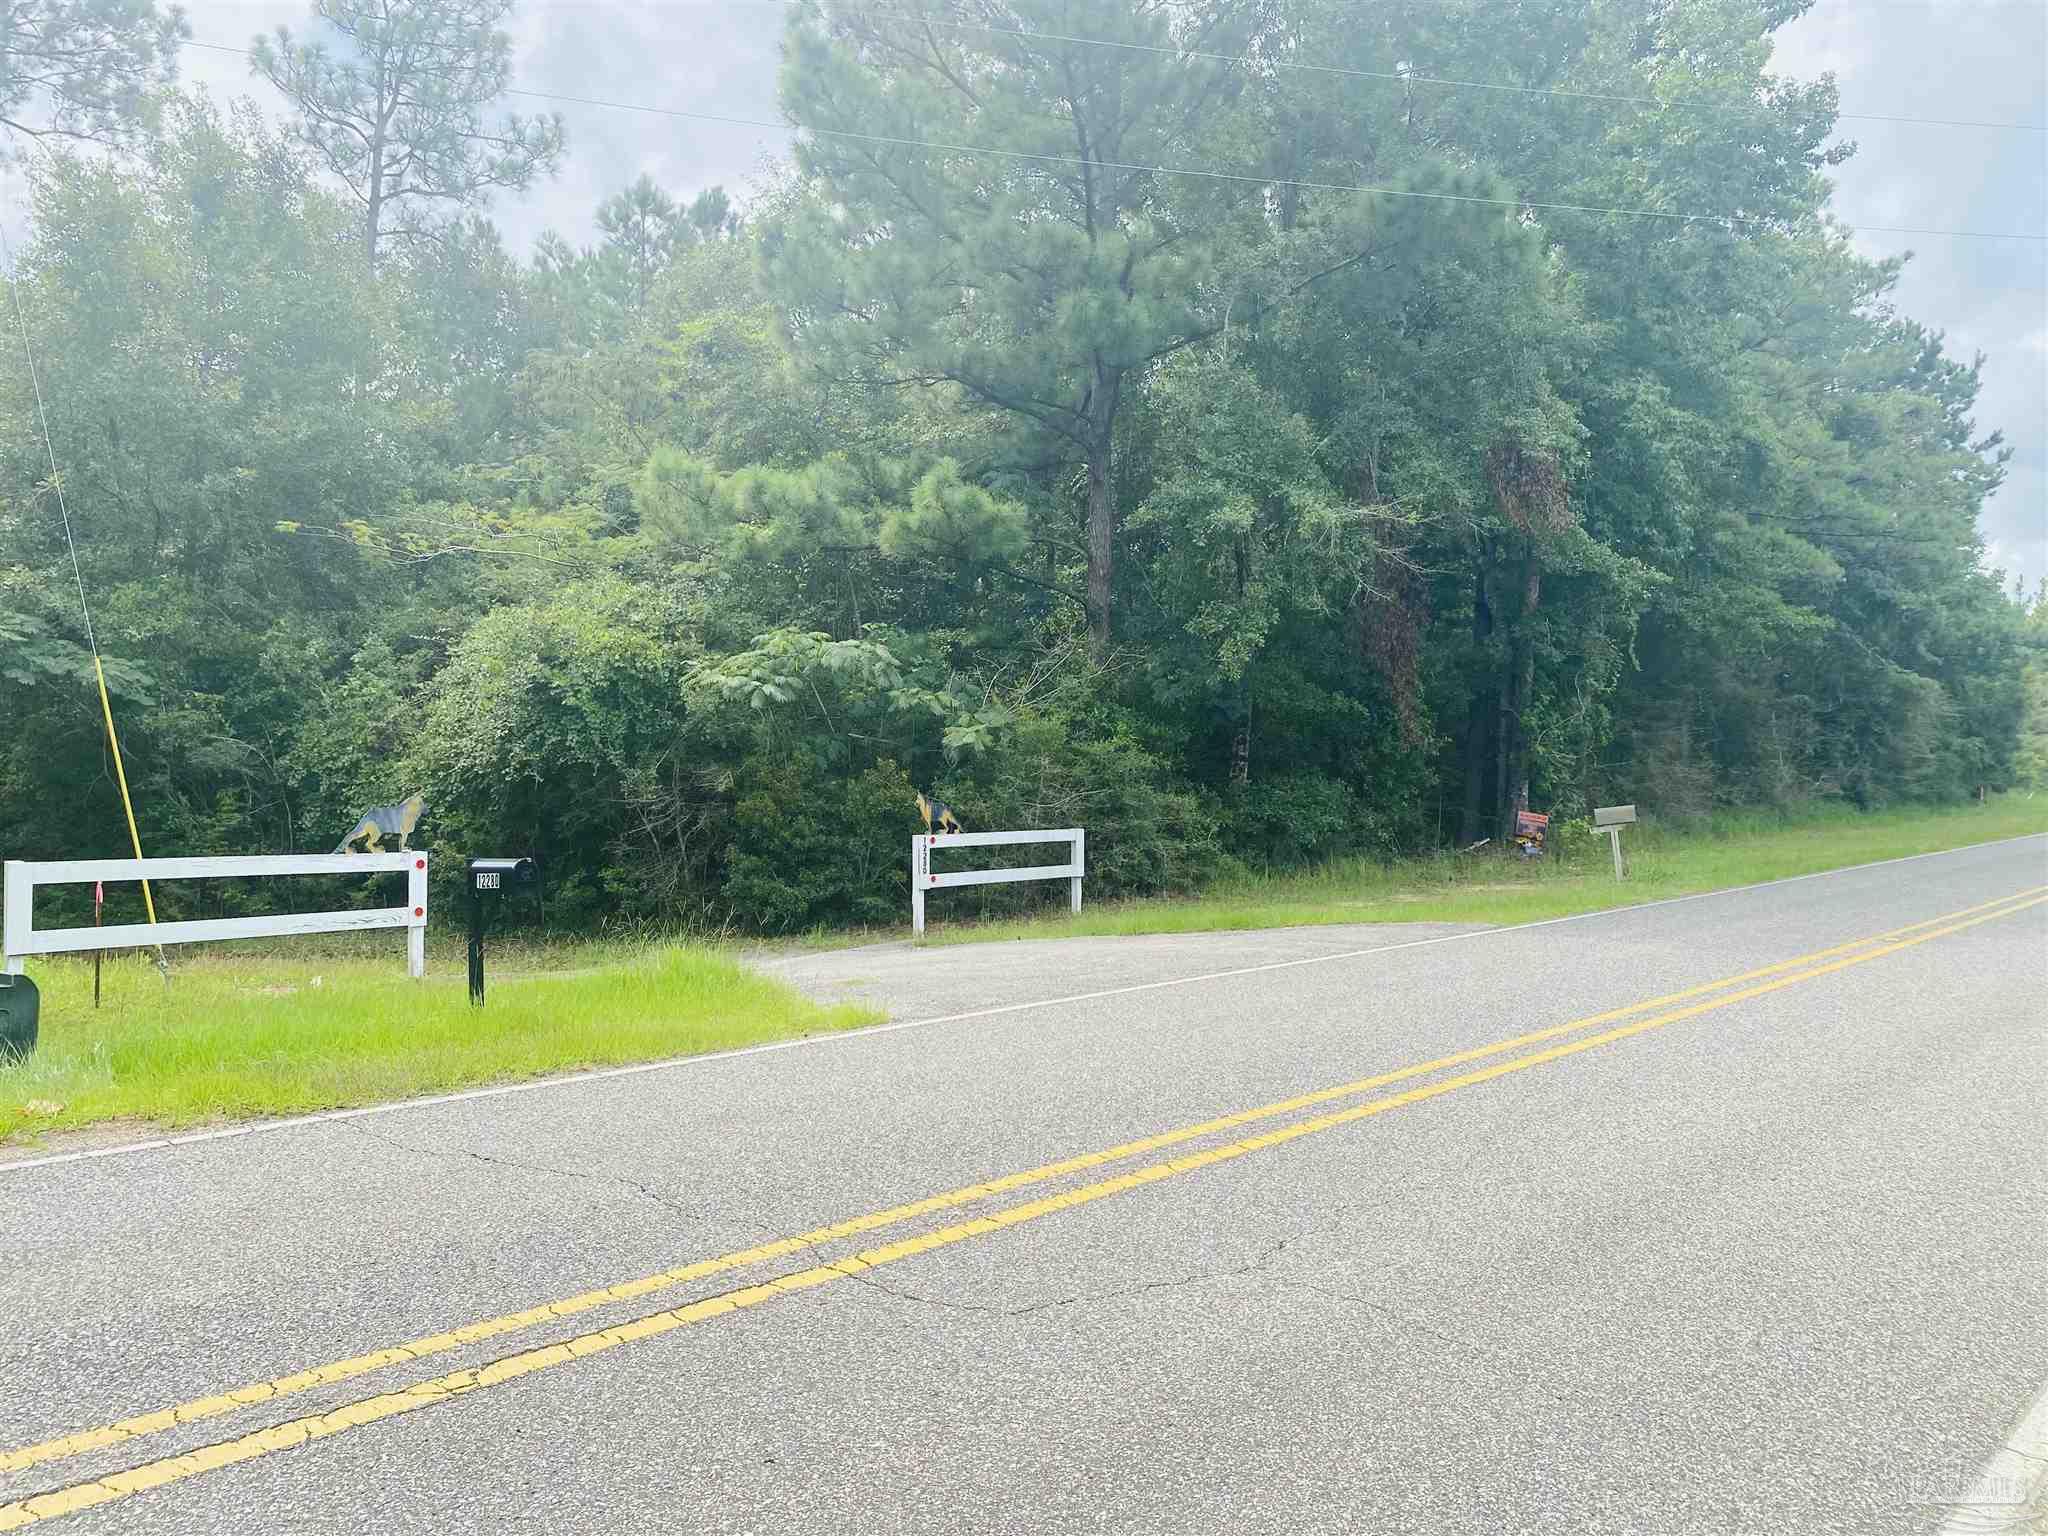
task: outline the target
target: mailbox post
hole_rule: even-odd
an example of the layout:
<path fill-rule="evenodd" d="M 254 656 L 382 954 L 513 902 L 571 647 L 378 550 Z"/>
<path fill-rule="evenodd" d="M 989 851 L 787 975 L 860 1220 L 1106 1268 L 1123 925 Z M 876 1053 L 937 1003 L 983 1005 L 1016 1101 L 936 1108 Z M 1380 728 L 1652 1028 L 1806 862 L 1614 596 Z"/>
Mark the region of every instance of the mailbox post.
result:
<path fill-rule="evenodd" d="M 509 888 L 525 888 L 534 885 L 538 877 L 536 861 L 530 857 L 485 857 L 470 859 L 466 864 L 469 907 L 468 974 L 470 1002 L 480 1007 L 484 999 L 483 939 L 484 935 L 483 898 L 486 893 L 502 894 Z"/>
<path fill-rule="evenodd" d="M 1593 835 L 1606 832 L 1610 837 L 1615 877 L 1618 881 L 1625 878 L 1621 846 L 1621 829 L 1636 822 L 1636 807 L 1632 804 L 1619 806 L 1595 808 Z"/>

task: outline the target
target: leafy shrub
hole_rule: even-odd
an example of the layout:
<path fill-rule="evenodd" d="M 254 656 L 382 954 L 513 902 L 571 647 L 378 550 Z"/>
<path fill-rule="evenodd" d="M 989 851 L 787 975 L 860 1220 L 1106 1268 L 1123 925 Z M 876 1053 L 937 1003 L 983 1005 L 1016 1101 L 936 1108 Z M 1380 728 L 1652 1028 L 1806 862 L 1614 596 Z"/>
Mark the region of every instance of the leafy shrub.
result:
<path fill-rule="evenodd" d="M 903 769 L 886 759 L 851 777 L 830 773 L 806 757 L 757 755 L 738 769 L 733 835 L 722 892 L 731 920 L 750 929 L 787 933 L 822 925 L 876 925 L 900 922 L 907 912 L 907 852 L 914 792 Z"/>
<path fill-rule="evenodd" d="M 672 750 L 683 727 L 683 653 L 670 633 L 674 617 L 657 595 L 610 577 L 565 587 L 554 598 L 497 609 L 473 624 L 424 692 L 424 706 L 395 783 L 422 789 L 428 802 L 430 843 L 457 854 L 538 853 L 544 861 L 549 916 L 588 926 L 619 917 L 619 892 L 605 879 L 606 857 L 626 827 L 625 785 L 639 766 Z M 444 859 L 444 878 L 457 866 Z"/>
<path fill-rule="evenodd" d="M 1138 743 L 1133 734 L 1116 723 L 1038 713 L 1021 717 L 996 748 L 941 782 L 940 793 L 974 830 L 1083 826 L 1087 832 L 1088 891 L 1099 898 L 1189 890 L 1216 871 L 1221 857 L 1216 817 L 1195 793 L 1174 788 L 1165 763 Z M 989 888 L 991 911 L 1005 905 L 996 888 Z"/>
<path fill-rule="evenodd" d="M 1351 850 L 1359 831 L 1360 811 L 1354 795 L 1344 784 L 1318 775 L 1303 774 L 1231 788 L 1224 800 L 1224 833 L 1229 850 L 1250 864 L 1282 867 L 1301 864 Z"/>

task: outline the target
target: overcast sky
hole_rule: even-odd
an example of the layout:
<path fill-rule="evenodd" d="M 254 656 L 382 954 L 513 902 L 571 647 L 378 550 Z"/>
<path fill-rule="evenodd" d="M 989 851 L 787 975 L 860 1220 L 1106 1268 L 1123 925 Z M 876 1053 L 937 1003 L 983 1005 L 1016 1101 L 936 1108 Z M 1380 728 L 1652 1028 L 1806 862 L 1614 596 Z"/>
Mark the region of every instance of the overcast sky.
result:
<path fill-rule="evenodd" d="M 1845 120 L 1841 131 L 1859 150 L 1837 173 L 1836 213 L 1859 230 L 1858 243 L 1870 256 L 1913 253 L 1896 295 L 1900 309 L 1946 334 L 1953 355 L 1987 355 L 1977 419 L 1982 430 L 2001 429 L 2017 453 L 1984 521 L 1993 564 L 2033 586 L 2048 575 L 2048 242 L 1870 233 L 1865 225 L 2048 234 L 2048 133 Z M 1813 11 L 1780 33 L 1774 70 L 1803 79 L 1834 71 L 1844 112 L 2037 124 L 2048 122 L 2048 4 L 2041 0 L 1820 0 Z M 776 0 L 525 0 L 514 26 L 516 83 L 530 90 L 775 121 L 775 73 L 784 7 Z M 718 182 L 741 193 L 788 141 L 779 131 L 710 124 L 604 107 L 564 105 L 570 148 L 562 175 L 522 200 L 500 202 L 493 214 L 517 246 L 550 226 L 580 244 L 592 240 L 595 204 L 644 172 L 681 197 Z M 189 0 L 195 39 L 238 46 L 279 24 L 306 27 L 312 6 L 290 0 Z M 272 111 L 282 103 L 237 57 L 192 49 L 185 53 L 184 77 L 222 96 L 249 95 Z"/>

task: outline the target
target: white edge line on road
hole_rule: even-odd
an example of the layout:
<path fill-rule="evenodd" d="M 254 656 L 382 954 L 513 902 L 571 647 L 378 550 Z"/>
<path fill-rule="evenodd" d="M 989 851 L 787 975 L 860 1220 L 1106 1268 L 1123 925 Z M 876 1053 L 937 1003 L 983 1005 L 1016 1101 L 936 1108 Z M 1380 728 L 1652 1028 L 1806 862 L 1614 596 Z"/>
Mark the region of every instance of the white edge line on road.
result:
<path fill-rule="evenodd" d="M 861 1041 L 902 1031 L 1366 957 L 1460 941 L 1514 934 L 1580 921 L 1621 917 L 1656 909 L 1932 858 L 1949 857 L 2043 837 L 2038 833 L 1705 892 L 1502 927 L 1485 927 L 1367 948 L 1327 953 L 1055 997 L 893 1022 L 856 1029 L 502 1085 L 246 1124 L 2 1163 L 0 1175 L 351 1120 L 372 1115 L 504 1097 L 801 1048 Z"/>
<path fill-rule="evenodd" d="M 2028 1528 L 2017 1523 L 2030 1513 L 2034 1500 L 2048 1495 L 2048 1385 L 2044 1385 L 2001 1447 L 1986 1464 L 1968 1494 L 1949 1506 L 1949 1515 L 1938 1536 L 1984 1536 L 1993 1532 L 2017 1532 Z"/>

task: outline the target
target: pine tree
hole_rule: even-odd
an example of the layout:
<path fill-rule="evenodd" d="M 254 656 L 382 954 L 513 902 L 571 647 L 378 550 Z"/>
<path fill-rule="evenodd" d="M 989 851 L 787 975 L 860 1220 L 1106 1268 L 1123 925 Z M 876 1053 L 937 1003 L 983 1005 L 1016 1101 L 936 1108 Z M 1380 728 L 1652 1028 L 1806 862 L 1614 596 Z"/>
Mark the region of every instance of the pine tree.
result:
<path fill-rule="evenodd" d="M 1232 3 L 1111 7 L 1090 15 L 1093 42 L 1060 41 L 1070 16 L 1061 0 L 1026 0 L 1001 9 L 998 27 L 963 26 L 944 6 L 791 21 L 782 89 L 786 111 L 802 131 L 796 158 L 814 193 L 766 232 L 767 271 L 802 347 L 831 366 L 860 371 L 879 384 L 948 382 L 1058 438 L 1085 466 L 1086 602 L 1090 634 L 1098 651 L 1110 642 L 1119 517 L 1114 455 L 1120 410 L 1147 364 L 1219 328 L 1223 304 L 1210 279 L 1233 234 L 1262 229 L 1257 187 L 1238 181 L 1157 175 L 1151 167 L 1226 159 L 1243 74 L 1207 56 L 1241 42 L 1245 11 Z"/>
<path fill-rule="evenodd" d="M 606 200 L 597 211 L 597 222 L 604 235 L 604 252 L 616 268 L 627 300 L 635 309 L 644 307 L 654 282 L 680 248 L 694 241 L 697 231 L 673 200 L 644 172 L 630 187 Z"/>
<path fill-rule="evenodd" d="M 298 43 L 286 27 L 253 43 L 253 68 L 287 96 L 300 114 L 292 130 L 347 187 L 361 205 L 367 260 L 374 271 L 381 242 L 394 218 L 407 230 L 431 221 L 433 209 L 454 215 L 482 203 L 493 189 L 522 190 L 557 167 L 565 141 L 561 116 L 486 120 L 485 109 L 505 93 L 510 81 L 510 40 L 501 25 L 513 10 L 513 0 L 317 0 L 316 13 L 342 40 L 346 51 L 337 59 L 320 42 Z"/>
<path fill-rule="evenodd" d="M 151 92 L 175 79 L 178 42 L 189 34 L 181 7 L 159 11 L 152 0 L 5 0 L 0 5 L 0 126 L 27 136 L 106 142 L 122 142 L 153 118 Z"/>

